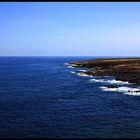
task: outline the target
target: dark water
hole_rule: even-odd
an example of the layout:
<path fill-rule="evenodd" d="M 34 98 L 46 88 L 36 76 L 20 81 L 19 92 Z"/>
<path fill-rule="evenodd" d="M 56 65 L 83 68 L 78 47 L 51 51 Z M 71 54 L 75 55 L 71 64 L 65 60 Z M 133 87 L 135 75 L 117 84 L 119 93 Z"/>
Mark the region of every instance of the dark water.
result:
<path fill-rule="evenodd" d="M 69 62 L 74 60 L 89 59 L 96 57 L 0 57 L 0 137 L 40 137 L 57 138 L 66 137 L 70 138 L 77 137 L 99 138 L 110 137 L 114 138 L 123 137 L 140 137 L 140 96 L 135 96 L 125 95 L 120 92 L 108 92 L 102 91 L 99 87 L 105 83 L 89 82 L 90 77 L 82 77 L 70 72 L 75 70 L 64 65 L 65 62 Z"/>

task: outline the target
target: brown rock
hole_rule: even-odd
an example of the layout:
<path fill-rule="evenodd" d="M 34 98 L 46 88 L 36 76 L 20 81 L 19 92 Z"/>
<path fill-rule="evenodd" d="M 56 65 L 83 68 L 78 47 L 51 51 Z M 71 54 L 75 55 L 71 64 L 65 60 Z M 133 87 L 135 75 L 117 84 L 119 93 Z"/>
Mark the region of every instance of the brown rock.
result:
<path fill-rule="evenodd" d="M 95 68 L 90 70 L 89 70 L 83 73 L 89 74 L 87 75 L 102 76 L 115 76 L 116 78 L 116 80 L 127 81 L 131 83 L 140 83 L 140 58 L 114 58 L 110 59 L 104 59 L 86 60 L 74 62 L 71 62 L 68 64 L 73 65 L 76 67 L 80 67 Z"/>

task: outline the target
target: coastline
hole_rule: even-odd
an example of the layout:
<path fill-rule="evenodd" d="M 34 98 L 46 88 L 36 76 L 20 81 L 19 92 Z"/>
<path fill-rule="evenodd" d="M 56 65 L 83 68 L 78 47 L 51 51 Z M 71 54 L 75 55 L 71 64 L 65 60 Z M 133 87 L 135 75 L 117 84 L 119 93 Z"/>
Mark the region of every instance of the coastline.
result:
<path fill-rule="evenodd" d="M 135 58 L 114 58 L 100 59 L 102 58 L 92 60 L 88 60 L 76 61 L 68 63 L 66 64 L 73 67 L 81 67 L 90 68 L 90 70 L 80 72 L 82 73 L 80 74 L 85 74 L 95 76 L 114 76 L 115 78 L 115 80 L 128 81 L 130 83 L 135 83 L 140 84 L 140 58 L 139 57 Z"/>

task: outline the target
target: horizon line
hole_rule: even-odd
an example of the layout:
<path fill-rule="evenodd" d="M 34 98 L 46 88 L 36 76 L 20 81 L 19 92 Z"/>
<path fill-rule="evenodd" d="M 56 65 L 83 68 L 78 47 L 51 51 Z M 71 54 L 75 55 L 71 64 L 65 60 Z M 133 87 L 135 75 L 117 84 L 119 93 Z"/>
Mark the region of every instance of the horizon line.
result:
<path fill-rule="evenodd" d="M 120 55 L 122 56 L 115 55 L 113 56 L 109 55 L 105 55 L 101 56 L 96 55 L 90 56 L 92 55 L 86 56 L 88 55 L 83 56 L 85 55 L 81 55 L 79 56 L 80 55 L 74 56 L 76 55 L 72 56 L 73 55 L 69 56 L 63 56 L 65 55 L 60 56 L 54 55 L 56 56 L 51 55 L 51 56 L 42 55 L 44 56 L 34 55 L 26 55 L 28 56 L 24 55 L 26 56 L 22 55 L 24 56 L 20 55 L 7 55 L 3 56 L 0 56 L 1 57 L 140 57 L 140 56 L 132 56 L 126 55 L 128 56 L 124 56 Z"/>

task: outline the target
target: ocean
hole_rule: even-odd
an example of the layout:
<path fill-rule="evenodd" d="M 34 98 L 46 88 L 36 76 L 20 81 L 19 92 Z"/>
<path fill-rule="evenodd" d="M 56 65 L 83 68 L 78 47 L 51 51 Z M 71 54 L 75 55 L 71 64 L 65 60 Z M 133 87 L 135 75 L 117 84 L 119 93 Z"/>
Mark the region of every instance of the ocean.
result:
<path fill-rule="evenodd" d="M 0 57 L 0 138 L 17 138 L 19 137 L 24 138 L 28 137 L 35 138 L 103 138 L 136 138 L 140 137 L 140 97 L 139 93 L 128 93 L 127 90 L 139 89 L 139 84 L 130 84 L 126 82 L 116 81 L 115 82 L 114 77 L 93 77 L 84 75 L 76 74 L 75 71 L 82 70 L 86 70 L 86 68 L 75 68 L 64 65 L 69 62 L 90 59 L 95 59 L 101 57 Z M 120 88 L 113 90 L 106 89 L 104 86 L 110 84 L 116 85 Z"/>

